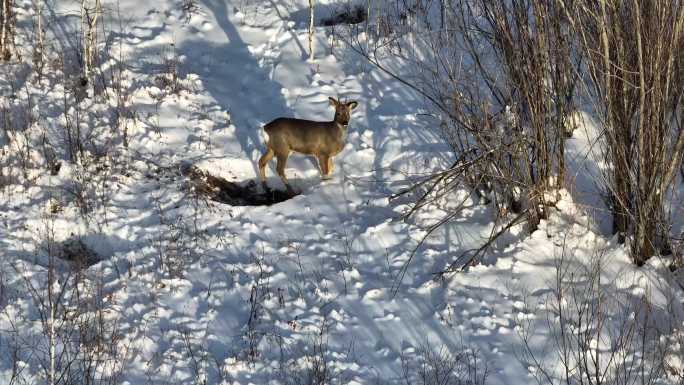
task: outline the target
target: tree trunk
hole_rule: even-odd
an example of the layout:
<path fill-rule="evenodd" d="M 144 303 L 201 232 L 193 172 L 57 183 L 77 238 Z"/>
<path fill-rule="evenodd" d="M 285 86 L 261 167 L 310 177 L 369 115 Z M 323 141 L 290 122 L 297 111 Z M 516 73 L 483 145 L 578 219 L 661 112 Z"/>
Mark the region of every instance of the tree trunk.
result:
<path fill-rule="evenodd" d="M 315 24 L 314 5 L 315 0 L 309 0 L 310 15 L 309 26 L 309 51 L 310 57 L 309 55 L 309 60 L 313 62 L 315 54 L 314 50 L 315 46 L 314 41 Z"/>
<path fill-rule="evenodd" d="M 11 57 L 12 53 L 11 46 L 13 45 L 14 35 L 14 18 L 12 12 L 13 4 L 13 0 L 0 0 L 2 2 L 0 12 L 1 12 L 0 27 L 0 58 L 5 61 L 8 61 Z"/>
<path fill-rule="evenodd" d="M 101 5 L 100 0 L 96 0 L 95 4 L 92 10 L 88 9 L 86 4 L 87 0 L 82 0 L 81 5 L 81 19 L 83 38 L 83 74 L 84 78 L 87 78 L 94 67 L 97 39 L 97 22 L 101 12 Z"/>

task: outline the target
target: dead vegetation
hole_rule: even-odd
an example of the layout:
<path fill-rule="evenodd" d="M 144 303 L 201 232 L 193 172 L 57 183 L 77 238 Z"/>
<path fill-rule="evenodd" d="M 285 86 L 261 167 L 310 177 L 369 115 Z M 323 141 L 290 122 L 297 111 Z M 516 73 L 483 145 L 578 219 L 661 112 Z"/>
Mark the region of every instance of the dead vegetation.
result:
<path fill-rule="evenodd" d="M 101 256 L 80 239 L 76 237 L 72 237 L 61 243 L 58 256 L 62 259 L 74 263 L 77 269 L 84 268 L 93 265 L 101 260 Z"/>
<path fill-rule="evenodd" d="M 189 187 L 196 193 L 213 201 L 226 204 L 233 206 L 255 206 L 276 204 L 292 198 L 299 193 L 270 189 L 262 190 L 257 187 L 256 183 L 251 181 L 244 185 L 232 182 L 204 171 L 191 164 L 183 163 L 180 167 L 180 174 L 187 178 Z"/>

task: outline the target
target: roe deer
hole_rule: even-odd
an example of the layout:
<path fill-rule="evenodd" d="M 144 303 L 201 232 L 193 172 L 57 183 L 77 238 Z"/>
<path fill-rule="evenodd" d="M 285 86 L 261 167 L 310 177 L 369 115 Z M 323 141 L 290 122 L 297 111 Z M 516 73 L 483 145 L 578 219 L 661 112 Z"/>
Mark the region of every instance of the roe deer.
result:
<path fill-rule="evenodd" d="M 347 129 L 350 120 L 351 112 L 359 104 L 355 101 L 341 102 L 331 97 L 329 99 L 330 105 L 335 107 L 335 115 L 333 120 L 323 122 L 289 118 L 278 118 L 265 125 L 263 128 L 268 135 L 267 151 L 258 161 L 260 176 L 263 185 L 267 187 L 266 183 L 265 168 L 267 164 L 275 155 L 277 159 L 277 172 L 289 191 L 291 189 L 284 171 L 288 157 L 292 151 L 316 156 L 319 164 L 323 179 L 329 178 L 333 168 L 332 157 L 341 152 L 345 144 Z"/>

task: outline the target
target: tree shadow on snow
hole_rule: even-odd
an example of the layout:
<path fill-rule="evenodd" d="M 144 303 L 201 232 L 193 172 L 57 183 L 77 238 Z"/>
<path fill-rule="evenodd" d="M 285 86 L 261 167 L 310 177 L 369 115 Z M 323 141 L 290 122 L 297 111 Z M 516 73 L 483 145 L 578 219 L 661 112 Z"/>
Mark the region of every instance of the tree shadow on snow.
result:
<path fill-rule="evenodd" d="M 215 19 L 229 40 L 227 44 L 215 45 L 202 39 L 192 40 L 178 48 L 189 57 L 198 57 L 206 53 L 216 60 L 205 67 L 192 61 L 187 62 L 193 72 L 201 74 L 204 84 L 212 96 L 230 112 L 232 121 L 237 128 L 235 135 L 243 151 L 253 162 L 254 173 L 258 175 L 256 161 L 265 148 L 261 130 L 262 124 L 280 116 L 289 116 L 291 113 L 281 93 L 282 85 L 270 79 L 270 74 L 260 66 L 258 61 L 252 54 L 229 18 L 229 13 L 234 11 L 229 9 L 225 1 L 217 0 L 203 0 L 204 8 L 213 14 Z"/>

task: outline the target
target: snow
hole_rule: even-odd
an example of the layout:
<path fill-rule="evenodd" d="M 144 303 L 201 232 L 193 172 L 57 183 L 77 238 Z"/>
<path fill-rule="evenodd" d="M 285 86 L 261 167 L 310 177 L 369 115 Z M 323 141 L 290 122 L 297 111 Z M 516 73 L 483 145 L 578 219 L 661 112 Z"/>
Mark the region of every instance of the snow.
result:
<path fill-rule="evenodd" d="M 315 340 L 325 333 L 326 357 L 341 384 L 400 383 L 403 355 L 415 358 L 422 346 L 445 347 L 454 354 L 465 346 L 480 353 L 489 370 L 488 384 L 529 384 L 536 369 L 519 360 L 521 324 L 533 323 L 535 341 L 550 338 L 545 314 L 556 272 L 555 264 L 563 246 L 573 250 L 573 263 L 589 263 L 593 250 L 606 249 L 607 281 L 636 297 L 649 296 L 654 306 L 664 309 L 670 301 L 682 304 L 682 292 L 666 290 L 667 265 L 655 259 L 641 270 L 632 266 L 623 247 L 607 237 L 602 217 L 588 208 L 602 206 L 591 177 L 602 164 L 591 156 L 591 129 L 569 141 L 568 152 L 576 190 L 565 192 L 552 215 L 529 237 L 520 226 L 512 228 L 485 256 L 484 262 L 440 281 L 434 275 L 464 251 L 479 247 L 494 227 L 492 208 L 475 203 L 464 193 L 454 199 L 467 201 L 462 218 L 433 233 L 416 251 L 401 282 L 396 279 L 425 233 L 422 228 L 440 219 L 439 206 L 420 212 L 412 221 L 401 220 L 408 203 L 389 201 L 388 196 L 404 185 L 406 174 L 438 170 L 452 162 L 450 151 L 423 112 L 423 100 L 339 45 L 331 55 L 325 28 L 318 26 L 316 61 L 307 63 L 305 23 L 298 19 L 306 3 L 280 0 L 251 4 L 238 0 L 208 0 L 199 2 L 200 11 L 186 20 L 177 1 L 118 1 L 127 28 L 117 37 L 129 62 L 127 81 L 136 118 L 129 131 L 130 144 L 109 167 L 111 172 L 101 193 L 109 199 L 106 207 L 96 207 L 90 222 L 84 220 L 74 199 L 58 187 L 75 178 L 77 171 L 64 161 L 58 176 L 38 172 L 36 187 L 13 186 L 13 192 L 0 196 L 0 242 L 5 255 L 2 265 L 3 281 L 15 298 L 3 299 L 0 329 L 11 330 L 10 322 L 25 322 L 24 336 L 40 336 L 40 322 L 23 282 L 32 279 L 38 288 L 47 275 L 48 257 L 41 242 L 48 228 L 58 243 L 76 235 L 103 258 L 85 271 L 89 281 L 102 283 L 110 318 L 117 320 L 120 347 L 126 347 L 121 382 L 134 385 L 148 383 L 282 384 L 282 362 L 301 368 L 311 365 Z M 328 96 L 358 100 L 345 149 L 336 157 L 333 178 L 322 182 L 315 160 L 295 153 L 287 163 L 287 176 L 301 195 L 272 206 L 240 207 L 194 200 L 177 169 L 185 161 L 239 184 L 258 179 L 256 161 L 265 149 L 262 125 L 279 116 L 324 120 L 332 117 Z M 60 85 L 36 86 L 42 119 L 56 130 L 60 129 Z M 182 87 L 178 93 L 167 92 L 153 82 L 163 55 L 177 54 Z M 0 357 L 0 382 L 8 381 L 13 372 L 7 350 Z M 165 264 L 172 253 L 184 256 L 180 274 L 172 274 Z M 275 188 L 283 188 L 272 161 L 267 170 L 268 184 Z M 20 362 L 33 377 L 43 375 L 36 363 Z M 105 103 L 92 103 L 91 113 L 104 113 Z M 48 214 L 53 200 L 64 207 L 55 214 Z M 669 361 L 682 360 L 674 352 Z"/>

